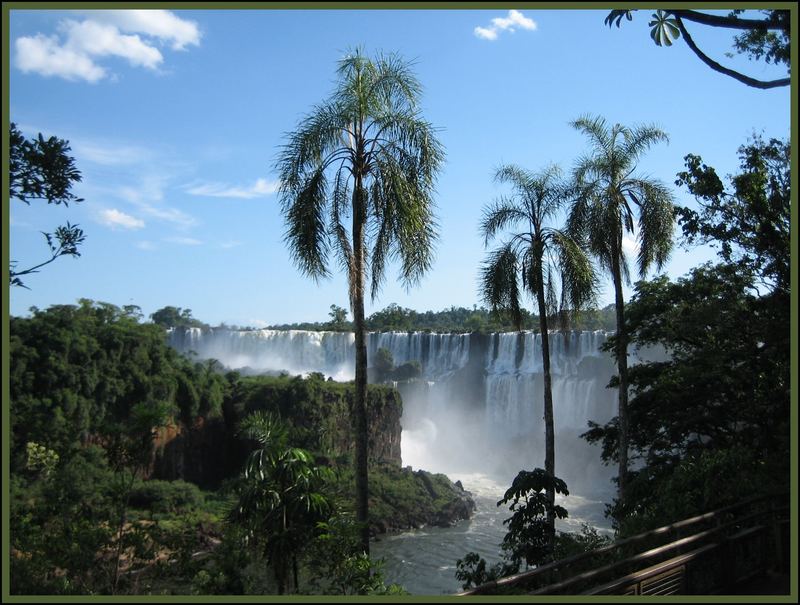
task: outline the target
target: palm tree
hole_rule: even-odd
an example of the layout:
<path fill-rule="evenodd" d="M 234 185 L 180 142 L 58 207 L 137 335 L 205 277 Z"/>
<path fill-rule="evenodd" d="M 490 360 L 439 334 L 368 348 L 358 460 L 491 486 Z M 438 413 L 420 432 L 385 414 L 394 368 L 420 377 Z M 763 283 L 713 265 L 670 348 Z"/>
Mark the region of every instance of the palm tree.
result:
<path fill-rule="evenodd" d="M 667 134 L 653 125 L 641 125 L 629 128 L 619 124 L 609 127 L 603 118 L 584 116 L 570 123 L 574 128 L 588 136 L 592 151 L 578 160 L 574 169 L 574 182 L 578 192 L 569 217 L 569 229 L 585 241 L 588 249 L 603 269 L 611 274 L 615 295 L 617 334 L 616 352 L 619 378 L 618 413 L 619 448 L 618 494 L 620 499 L 624 498 L 628 465 L 628 435 L 629 431 L 627 410 L 628 392 L 627 346 L 624 319 L 623 280 L 630 284 L 630 270 L 623 249 L 623 235 L 634 233 L 638 247 L 637 265 L 640 277 L 644 277 L 651 264 L 659 271 L 671 254 L 674 220 L 673 195 L 664 184 L 655 179 L 634 174 L 641 155 L 657 142 L 668 142 Z M 638 207 L 638 219 L 633 210 Z"/>
<path fill-rule="evenodd" d="M 495 181 L 512 184 L 514 194 L 499 199 L 484 210 L 481 226 L 485 246 L 505 228 L 521 228 L 491 253 L 481 272 L 481 288 L 483 296 L 493 309 L 509 309 L 517 326 L 521 325 L 520 297 L 526 290 L 537 302 L 541 338 L 544 381 L 545 471 L 555 478 L 555 453 L 553 407 L 550 367 L 548 317 L 555 314 L 558 304 L 556 292 L 560 281 L 561 290 L 560 306 L 563 311 L 568 304 L 573 311 L 583 307 L 594 298 L 595 280 L 591 262 L 575 241 L 563 231 L 545 224 L 557 214 L 567 200 L 568 190 L 561 181 L 559 168 L 552 166 L 535 174 L 511 164 L 496 170 Z M 548 507 L 549 549 L 551 554 L 555 532 L 555 492 L 551 485 L 547 490 Z"/>
<path fill-rule="evenodd" d="M 326 521 L 332 509 L 329 500 L 320 492 L 327 470 L 313 466 L 313 457 L 306 450 L 288 446 L 288 428 L 277 418 L 267 413 L 257 412 L 245 418 L 239 427 L 242 435 L 257 442 L 259 446 L 251 452 L 246 462 L 241 483 L 238 490 L 238 500 L 230 515 L 231 520 L 244 526 L 252 543 L 262 545 L 268 563 L 273 569 L 280 594 L 284 594 L 289 576 L 289 562 L 292 562 L 295 591 L 298 587 L 298 573 L 297 556 L 311 536 L 318 522 Z"/>
<path fill-rule="evenodd" d="M 433 192 L 435 178 L 445 155 L 434 134 L 434 128 L 420 117 L 417 106 L 422 88 L 408 65 L 393 54 L 370 60 L 357 51 L 339 61 L 337 86 L 329 100 L 315 107 L 289 136 L 278 161 L 280 180 L 279 195 L 287 225 L 285 238 L 299 270 L 316 280 L 329 275 L 328 258 L 332 250 L 347 276 L 355 333 L 355 393 L 353 410 L 355 425 L 356 520 L 362 524 L 361 542 L 365 553 L 369 554 L 367 445 L 368 433 L 366 410 L 367 384 L 367 361 L 364 314 L 365 282 L 369 271 L 372 300 L 376 298 L 389 261 L 400 260 L 400 280 L 407 288 L 417 283 L 432 263 L 435 226 Z M 351 217 L 350 230 L 344 221 Z"/>

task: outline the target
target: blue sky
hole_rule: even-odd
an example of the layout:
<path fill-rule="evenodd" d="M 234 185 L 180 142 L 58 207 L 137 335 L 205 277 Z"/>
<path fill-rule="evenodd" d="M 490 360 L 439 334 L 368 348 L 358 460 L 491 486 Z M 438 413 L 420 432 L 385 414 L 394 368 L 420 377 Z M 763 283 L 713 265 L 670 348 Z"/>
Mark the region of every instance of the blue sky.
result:
<path fill-rule="evenodd" d="M 567 172 L 586 147 L 584 138 L 568 124 L 583 114 L 602 115 L 611 123 L 655 123 L 670 135 L 670 143 L 650 150 L 639 170 L 672 185 L 687 153 L 699 154 L 723 176 L 737 170 L 736 150 L 756 131 L 767 137 L 789 137 L 791 93 L 787 87 L 762 92 L 707 69 L 681 41 L 670 48 L 655 47 L 649 36 L 650 11 L 639 11 L 619 29 L 602 24 L 608 10 L 525 10 L 302 10 L 10 11 L 10 117 L 28 137 L 41 133 L 68 139 L 84 180 L 73 190 L 86 201 L 68 208 L 10 201 L 10 257 L 24 267 L 43 261 L 47 251 L 41 233 L 68 221 L 80 224 L 87 236 L 80 258 L 61 258 L 24 281 L 30 289 L 12 288 L 9 312 L 21 316 L 32 306 L 75 303 L 81 297 L 122 305 L 137 304 L 147 315 L 166 305 L 185 307 L 204 322 L 259 326 L 277 323 L 326 320 L 330 304 L 347 306 L 346 283 L 341 274 L 318 284 L 302 276 L 291 263 L 283 238 L 284 226 L 275 194 L 275 159 L 285 136 L 313 106 L 331 94 L 337 61 L 350 49 L 396 52 L 413 61 L 423 87 L 422 114 L 439 130 L 448 158 L 437 185 L 439 236 L 435 266 L 416 289 L 403 291 L 392 268 L 377 302 L 367 304 L 367 315 L 393 302 L 419 310 L 478 305 L 477 274 L 486 253 L 477 231 L 482 207 L 504 191 L 492 182 L 493 170 L 504 162 L 535 170 L 556 162 Z M 697 43 L 716 59 L 760 78 L 785 77 L 785 69 L 726 56 L 733 34 L 696 27 L 691 30 Z M 675 278 L 714 255 L 706 249 L 685 252 L 677 247 L 665 271 Z M 678 204 L 694 203 L 685 189 L 673 188 Z M 612 302 L 612 289 L 605 279 L 600 304 Z"/>

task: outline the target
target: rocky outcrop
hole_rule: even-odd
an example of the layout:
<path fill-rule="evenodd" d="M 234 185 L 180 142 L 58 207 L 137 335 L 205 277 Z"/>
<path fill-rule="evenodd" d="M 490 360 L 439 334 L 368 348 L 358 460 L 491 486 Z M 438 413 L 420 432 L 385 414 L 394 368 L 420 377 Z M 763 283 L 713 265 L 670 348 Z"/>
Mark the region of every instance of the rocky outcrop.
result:
<path fill-rule="evenodd" d="M 410 467 L 401 468 L 387 467 L 377 467 L 370 470 L 370 527 L 373 535 L 431 526 L 450 527 L 459 521 L 469 519 L 476 507 L 470 493 L 464 490 L 460 483 L 453 483 L 444 474 L 435 474 L 422 470 L 413 471 Z"/>

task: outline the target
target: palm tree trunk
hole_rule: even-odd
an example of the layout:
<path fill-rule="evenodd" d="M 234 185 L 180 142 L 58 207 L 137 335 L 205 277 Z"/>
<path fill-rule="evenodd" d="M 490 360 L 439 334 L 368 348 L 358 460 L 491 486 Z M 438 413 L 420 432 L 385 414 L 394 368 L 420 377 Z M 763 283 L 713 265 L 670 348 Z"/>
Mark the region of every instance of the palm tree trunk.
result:
<path fill-rule="evenodd" d="M 542 342 L 542 355 L 544 379 L 544 411 L 545 433 L 545 471 L 554 478 L 555 476 L 554 418 L 550 366 L 549 340 L 547 314 L 542 276 L 540 271 L 538 282 L 537 294 L 539 314 L 539 319 Z M 549 506 L 547 513 L 547 522 L 549 530 L 548 541 L 549 556 L 553 554 L 554 547 L 555 523 L 554 505 L 555 495 L 554 486 L 550 485 L 546 492 Z"/>
<path fill-rule="evenodd" d="M 622 288 L 622 279 L 620 265 L 620 250 L 612 250 L 615 258 L 613 265 L 612 276 L 614 284 L 617 331 L 617 346 L 616 351 L 619 380 L 618 407 L 618 429 L 619 433 L 618 450 L 619 469 L 618 474 L 618 497 L 621 501 L 625 495 L 628 467 L 628 443 L 629 439 L 628 400 L 627 337 L 624 322 L 624 302 Z"/>
<path fill-rule="evenodd" d="M 364 308 L 364 282 L 365 278 L 364 255 L 364 235 L 363 231 L 366 219 L 365 193 L 360 179 L 357 179 L 353 193 L 353 251 L 354 273 L 351 277 L 351 288 L 355 335 L 355 395 L 354 400 L 356 515 L 356 521 L 361 525 L 360 534 L 362 551 L 369 555 L 368 499 L 368 426 L 366 409 L 367 389 L 367 359 Z"/>

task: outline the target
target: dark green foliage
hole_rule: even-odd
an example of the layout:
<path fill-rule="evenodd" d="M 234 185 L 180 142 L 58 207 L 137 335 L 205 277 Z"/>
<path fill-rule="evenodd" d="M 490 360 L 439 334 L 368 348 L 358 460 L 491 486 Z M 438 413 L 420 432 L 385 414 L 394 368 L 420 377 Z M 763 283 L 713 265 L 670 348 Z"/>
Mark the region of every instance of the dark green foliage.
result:
<path fill-rule="evenodd" d="M 422 373 L 420 361 L 414 360 L 402 364 L 394 369 L 391 375 L 391 379 L 397 381 L 405 381 L 415 379 L 420 377 Z"/>
<path fill-rule="evenodd" d="M 749 59 L 759 61 L 763 56 L 765 63 L 782 64 L 786 65 L 788 73 L 790 65 L 790 10 L 761 10 L 765 17 L 765 21 L 774 25 L 774 29 L 750 29 L 739 35 L 734 40 L 734 47 L 738 53 L 747 55 Z M 735 10 L 730 13 L 733 16 L 742 12 L 742 10 Z"/>
<path fill-rule="evenodd" d="M 630 376 L 633 396 L 630 403 L 632 456 L 646 465 L 633 476 L 630 498 L 618 503 L 613 516 L 633 534 L 645 525 L 656 526 L 672 522 L 679 511 L 685 516 L 721 506 L 748 494 L 756 487 L 745 477 L 758 477 L 762 489 L 779 489 L 787 474 L 789 390 L 788 308 L 775 307 L 772 295 L 765 300 L 750 294 L 751 280 L 741 275 L 735 265 L 701 266 L 673 284 L 665 277 L 637 284 L 627 319 L 636 345 L 660 344 L 666 348 L 671 360 L 632 366 Z M 711 489 L 704 498 L 695 498 L 683 485 L 679 505 L 663 491 L 673 480 L 673 473 L 697 472 L 697 481 L 712 486 L 723 476 L 726 489 Z M 615 420 L 602 427 L 593 424 L 585 437 L 602 443 L 605 460 L 616 460 L 617 436 Z M 742 459 L 740 464 L 726 466 L 727 475 L 713 465 L 729 459 L 731 455 Z M 701 468 L 711 473 L 703 479 Z"/>
<path fill-rule="evenodd" d="M 547 494 L 548 490 L 565 495 L 570 494 L 564 481 L 551 475 L 541 468 L 537 468 L 532 471 L 521 470 L 496 506 L 510 503 L 509 508 L 514 514 L 503 523 L 509 528 L 501 544 L 502 560 L 491 566 L 476 553 L 470 552 L 456 563 L 456 577 L 466 589 L 519 572 L 523 568 L 545 564 L 569 548 L 594 544 L 593 536 L 585 530 L 586 537 L 571 536 L 559 539 L 552 524 L 548 523 L 548 516 L 560 519 L 568 517 L 566 509 L 553 503 Z"/>
<path fill-rule="evenodd" d="M 456 570 L 455 575 L 456 579 L 462 582 L 462 588 L 466 590 L 520 571 L 518 565 L 514 565 L 506 561 L 501 561 L 487 568 L 487 562 L 477 552 L 470 552 L 465 555 L 463 559 L 458 559 L 456 563 Z"/>
<path fill-rule="evenodd" d="M 726 188 L 714 169 L 703 164 L 700 156 L 690 154 L 685 157 L 687 170 L 678 174 L 677 185 L 685 185 L 701 205 L 699 213 L 687 207 L 679 208 L 679 221 L 688 244 L 707 243 L 718 248 L 723 262 L 736 264 L 741 273 L 766 283 L 770 288 L 788 293 L 789 288 L 790 246 L 790 147 L 788 141 L 773 139 L 766 141 L 756 135 L 749 144 L 739 147 L 740 173 L 730 178 L 730 188 Z"/>
<path fill-rule="evenodd" d="M 747 55 L 749 59 L 759 60 L 763 57 L 766 63 L 782 64 L 786 65 L 788 73 L 790 65 L 790 10 L 761 9 L 762 18 L 758 19 L 739 17 L 745 9 L 735 9 L 725 16 L 693 10 L 657 10 L 648 24 L 651 28 L 651 37 L 657 46 L 672 46 L 672 41 L 681 37 L 700 60 L 712 69 L 749 86 L 761 89 L 766 89 L 790 85 L 790 77 L 766 81 L 753 78 L 732 69 L 724 67 L 704 53 L 697 45 L 688 31 L 685 21 L 706 26 L 738 30 L 744 32 L 734 37 L 733 46 L 737 53 Z M 631 22 L 633 10 L 611 10 L 605 18 L 605 24 L 610 27 L 614 24 L 619 27 L 624 17 Z M 733 57 L 732 53 L 726 53 L 727 57 Z"/>
<path fill-rule="evenodd" d="M 471 309 L 454 306 L 438 312 L 430 311 L 420 312 L 392 303 L 382 310 L 375 312 L 365 320 L 368 330 L 380 332 L 391 331 L 417 331 L 443 333 L 479 332 L 484 333 L 515 331 L 517 327 L 508 313 L 490 311 L 483 307 L 475 306 Z M 613 305 L 600 309 L 576 310 L 568 320 L 559 324 L 574 330 L 598 330 L 613 331 L 615 326 L 614 309 Z M 330 329 L 329 323 L 313 322 L 273 325 L 270 329 L 319 331 Z M 538 316 L 533 315 L 522 307 L 521 312 L 521 327 L 526 330 L 538 330 L 539 326 Z"/>
<path fill-rule="evenodd" d="M 180 514 L 201 506 L 204 501 L 204 496 L 196 485 L 181 480 L 165 481 L 152 479 L 145 481 L 138 481 L 134 483 L 129 498 L 129 504 L 132 508 L 149 510 L 154 513 L 169 513 Z"/>
<path fill-rule="evenodd" d="M 73 184 L 81 181 L 81 174 L 69 153 L 71 149 L 67 141 L 53 137 L 45 140 L 40 132 L 37 138 L 28 140 L 24 137 L 13 121 L 10 128 L 9 165 L 9 196 L 30 205 L 30 200 L 44 200 L 51 204 L 68 206 L 70 202 L 80 203 L 84 200 L 74 195 L 71 190 Z M 81 256 L 78 247 L 85 239 L 82 229 L 67 222 L 65 226 L 60 226 L 52 233 L 43 232 L 51 255 L 50 259 L 25 269 L 17 269 L 17 261 L 11 261 L 9 278 L 11 285 L 25 287 L 20 276 L 36 273 L 43 266 L 52 262 L 61 256 Z"/>
<path fill-rule="evenodd" d="M 163 331 L 155 325 L 139 323 L 135 316 L 107 303 L 97 303 L 84 299 L 77 305 L 56 305 L 43 312 L 35 308 L 30 318 L 12 317 L 10 321 L 10 371 L 12 458 L 17 468 L 22 463 L 23 449 L 28 441 L 40 443 L 67 457 L 82 444 L 119 434 L 119 423 L 129 423 L 136 405 L 161 406 L 167 411 L 188 420 L 200 414 L 212 416 L 220 413 L 227 382 L 208 364 L 193 364 L 166 345 Z"/>
<path fill-rule="evenodd" d="M 290 425 L 290 441 L 295 445 L 331 459 L 352 457 L 352 424 L 350 414 L 353 398 L 353 384 L 325 380 L 323 374 L 313 373 L 307 377 L 271 376 L 230 377 L 230 389 L 227 393 L 224 406 L 231 418 L 241 417 L 255 411 L 264 411 L 277 415 Z M 385 458 L 390 455 L 383 443 L 386 439 L 385 431 L 390 429 L 395 419 L 398 423 L 402 412 L 402 405 L 398 393 L 388 386 L 378 385 L 368 385 L 368 411 L 372 424 L 370 431 L 371 447 L 371 456 L 375 458 Z M 399 450 L 395 462 L 399 464 Z"/>
<path fill-rule="evenodd" d="M 474 503 L 443 474 L 434 474 L 421 470 L 417 471 L 386 464 L 373 464 L 370 468 L 370 510 L 369 525 L 375 533 L 421 527 L 427 525 L 449 526 L 456 520 L 468 518 L 474 508 Z M 354 487 L 354 480 L 351 470 L 345 466 L 339 466 L 332 490 L 338 504 L 344 510 L 350 510 L 350 501 Z"/>
<path fill-rule="evenodd" d="M 309 583 L 310 592 L 314 594 L 339 595 L 402 595 L 407 593 L 397 584 L 386 585 L 382 571 L 382 560 L 374 561 L 359 550 L 359 530 L 351 514 L 332 517 L 328 522 L 320 522 L 317 527 L 319 532 L 310 546 L 308 564 L 312 574 Z"/>
<path fill-rule="evenodd" d="M 14 594 L 74 594 L 217 593 L 228 594 L 276 592 L 274 547 L 290 549 L 282 577 L 286 587 L 293 585 L 295 559 L 304 592 L 309 578 L 319 574 L 303 556 L 304 549 L 321 532 L 315 522 L 336 523 L 321 500 L 322 489 L 334 491 L 335 482 L 320 467 L 351 459 L 352 435 L 349 408 L 352 403 L 352 384 L 329 382 L 317 373 L 308 377 L 241 377 L 233 371 L 223 375 L 217 362 L 192 363 L 167 347 L 161 326 L 140 323 L 141 313 L 133 306 L 121 310 L 112 305 L 83 300 L 77 306 L 63 305 L 12 320 L 11 401 L 13 452 L 10 498 L 11 588 Z M 269 549 L 255 552 L 245 543 L 246 533 L 220 523 L 230 505 L 225 497 L 202 493 L 193 483 L 150 480 L 155 430 L 171 419 L 182 427 L 170 427 L 175 442 L 185 441 L 173 453 L 183 465 L 197 464 L 185 446 L 228 443 L 239 418 L 259 409 L 280 414 L 292 423 L 291 430 L 275 432 L 278 455 L 264 458 L 264 466 L 252 465 L 248 480 L 232 486 L 243 490 L 264 471 L 275 480 L 266 484 L 260 503 L 270 503 L 270 492 L 280 493 L 275 510 L 291 511 L 291 530 L 266 532 L 274 538 Z M 369 412 L 374 415 L 373 453 L 389 452 L 387 443 L 398 441 L 401 407 L 397 392 L 387 387 L 369 386 Z M 393 594 L 399 589 L 384 586 L 375 563 L 355 553 L 346 561 L 328 560 L 329 565 L 338 566 L 350 593 Z M 243 444 L 237 441 L 234 447 L 224 446 L 217 455 L 229 458 L 215 473 L 237 460 Z M 264 523 L 282 518 L 268 507 L 259 518 Z M 192 554 L 216 548 L 219 552 L 195 559 Z M 316 451 L 313 456 L 294 445 L 301 442 Z M 219 439 L 202 442 L 213 430 Z"/>
<path fill-rule="evenodd" d="M 332 510 L 331 504 L 322 491 L 328 470 L 314 465 L 313 457 L 309 452 L 289 445 L 289 428 L 275 416 L 262 412 L 257 412 L 243 419 L 240 430 L 244 436 L 257 442 L 259 446 L 250 453 L 237 489 L 238 500 L 231 512 L 230 519 L 245 529 L 250 544 L 261 552 L 275 575 L 279 594 L 283 594 L 290 584 L 290 573 L 294 567 L 294 590 L 298 590 L 297 561 L 315 531 L 318 523 L 327 520 Z"/>
<path fill-rule="evenodd" d="M 756 140 L 740 149 L 741 173 L 730 178 L 734 189 L 728 193 L 712 168 L 703 165 L 697 156 L 687 156 L 687 171 L 679 174 L 679 183 L 686 184 L 702 203 L 700 212 L 680 209 L 681 221 L 687 243 L 709 242 L 717 246 L 723 263 L 702 265 L 673 283 L 665 277 L 638 283 L 625 321 L 636 346 L 657 345 L 667 350 L 668 361 L 635 365 L 630 372 L 633 397 L 630 404 L 632 454 L 642 465 L 632 478 L 630 496 L 615 502 L 611 512 L 622 534 L 630 534 L 737 501 L 758 491 L 782 491 L 788 488 L 789 458 L 790 349 L 789 312 L 789 211 L 790 205 L 788 145 L 779 142 Z M 605 460 L 616 460 L 618 443 L 616 418 L 604 426 L 592 425 L 585 438 L 602 444 Z"/>
<path fill-rule="evenodd" d="M 326 328 L 333 331 L 352 331 L 352 323 L 347 321 L 348 310 L 335 304 L 331 304 L 329 315 L 331 319 Z"/>
<path fill-rule="evenodd" d="M 9 188 L 10 196 L 28 204 L 33 200 L 45 200 L 49 204 L 63 204 L 68 207 L 69 202 L 80 202 L 84 200 L 71 193 L 72 184 L 81 181 L 81 172 L 75 167 L 74 158 L 68 155 L 71 149 L 67 141 L 53 137 L 45 140 L 40 132 L 37 138 L 28 140 L 24 137 L 13 121 L 10 128 L 10 161 Z"/>
<path fill-rule="evenodd" d="M 555 545 L 554 560 L 560 560 L 607 546 L 612 543 L 612 539 L 607 535 L 598 533 L 597 529 L 586 523 L 582 523 L 580 532 L 559 532 L 556 537 Z"/>
<path fill-rule="evenodd" d="M 560 519 L 568 517 L 566 509 L 553 503 L 547 496 L 548 490 L 565 495 L 570 494 L 564 481 L 547 473 L 544 469 L 537 468 L 532 471 L 520 471 L 503 497 L 496 505 L 510 504 L 509 508 L 514 514 L 502 522 L 509 527 L 501 545 L 505 559 L 513 565 L 521 566 L 523 562 L 528 566 L 538 565 L 552 560 L 554 533 L 554 528 L 547 522 L 548 514 Z"/>
<path fill-rule="evenodd" d="M 390 351 L 385 348 L 379 348 L 373 360 L 373 367 L 375 374 L 375 382 L 382 382 L 388 379 L 394 370 L 394 360 Z"/>
<path fill-rule="evenodd" d="M 370 382 L 379 383 L 393 381 L 406 381 L 415 379 L 421 376 L 422 370 L 420 362 L 416 360 L 406 362 L 396 367 L 394 365 L 394 360 L 390 351 L 385 348 L 379 348 L 370 368 Z"/>
<path fill-rule="evenodd" d="M 192 313 L 190 309 L 183 309 L 179 307 L 166 306 L 151 314 L 150 317 L 154 324 L 167 328 L 187 328 L 191 327 L 208 328 L 208 325 L 192 317 Z"/>

